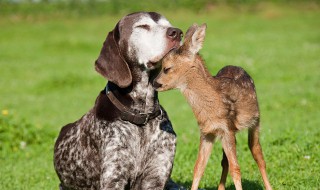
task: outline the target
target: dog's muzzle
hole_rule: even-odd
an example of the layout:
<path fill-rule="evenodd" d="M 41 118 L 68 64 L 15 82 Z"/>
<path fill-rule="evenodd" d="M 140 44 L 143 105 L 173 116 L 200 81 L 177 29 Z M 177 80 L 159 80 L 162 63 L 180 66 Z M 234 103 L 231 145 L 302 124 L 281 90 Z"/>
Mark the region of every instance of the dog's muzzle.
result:
<path fill-rule="evenodd" d="M 175 41 L 179 41 L 179 42 L 181 41 L 183 32 L 179 29 L 178 28 L 174 28 L 170 27 L 169 29 L 168 27 L 167 34 L 166 32 L 167 37 Z"/>

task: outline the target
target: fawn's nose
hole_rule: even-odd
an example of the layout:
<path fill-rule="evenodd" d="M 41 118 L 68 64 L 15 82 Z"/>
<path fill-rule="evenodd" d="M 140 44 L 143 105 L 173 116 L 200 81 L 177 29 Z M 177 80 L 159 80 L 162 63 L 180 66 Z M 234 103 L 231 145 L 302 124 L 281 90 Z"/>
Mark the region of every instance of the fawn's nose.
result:
<path fill-rule="evenodd" d="M 167 34 L 166 32 L 168 38 L 172 39 L 173 40 L 179 40 L 180 42 L 182 35 L 183 32 L 179 29 L 177 28 L 174 28 L 170 27 L 169 29 L 168 27 Z"/>
<path fill-rule="evenodd" d="M 162 84 L 159 83 L 155 80 L 154 79 L 153 85 L 155 89 L 157 89 L 163 86 L 162 85 Z"/>

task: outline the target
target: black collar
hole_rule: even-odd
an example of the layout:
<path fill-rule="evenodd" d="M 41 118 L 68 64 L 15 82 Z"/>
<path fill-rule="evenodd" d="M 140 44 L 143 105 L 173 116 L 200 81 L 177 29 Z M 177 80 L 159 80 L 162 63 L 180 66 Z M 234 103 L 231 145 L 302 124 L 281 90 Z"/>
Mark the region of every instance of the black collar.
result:
<path fill-rule="evenodd" d="M 131 122 L 132 123 L 138 125 L 144 125 L 149 121 L 155 118 L 160 115 L 162 115 L 162 111 L 159 104 L 157 102 L 156 107 L 152 113 L 139 113 L 133 112 L 119 101 L 114 95 L 111 91 L 106 88 L 106 94 L 108 98 L 117 109 L 121 112 L 121 116 L 120 116 L 122 120 Z"/>

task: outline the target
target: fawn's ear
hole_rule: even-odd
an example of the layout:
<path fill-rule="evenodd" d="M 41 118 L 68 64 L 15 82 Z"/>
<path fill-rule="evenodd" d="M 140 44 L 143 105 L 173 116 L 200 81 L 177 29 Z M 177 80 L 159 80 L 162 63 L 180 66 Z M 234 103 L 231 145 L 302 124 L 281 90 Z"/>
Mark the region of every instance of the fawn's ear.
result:
<path fill-rule="evenodd" d="M 202 47 L 204 41 L 205 35 L 205 33 L 207 26 L 206 24 L 202 24 L 201 26 L 196 25 L 198 24 L 193 24 L 188 30 L 186 33 L 183 46 L 182 47 L 183 50 L 187 50 L 194 54 L 198 53 L 199 51 Z"/>
<path fill-rule="evenodd" d="M 110 32 L 109 33 L 104 43 L 99 56 L 95 63 L 95 67 L 96 71 L 106 78 L 107 80 L 112 82 L 116 84 L 118 86 L 124 88 L 128 86 L 132 83 L 132 76 L 131 72 L 127 63 L 124 59 L 119 48 L 118 43 L 120 37 L 119 30 L 119 24 L 117 24 L 114 30 Z"/>

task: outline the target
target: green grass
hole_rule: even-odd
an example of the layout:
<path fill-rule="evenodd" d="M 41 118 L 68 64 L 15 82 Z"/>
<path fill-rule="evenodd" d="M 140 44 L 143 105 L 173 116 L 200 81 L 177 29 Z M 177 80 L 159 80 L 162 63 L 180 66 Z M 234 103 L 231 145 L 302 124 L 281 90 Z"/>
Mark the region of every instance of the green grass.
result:
<path fill-rule="evenodd" d="M 320 188 L 320 116 L 320 71 L 320 9 L 318 3 L 297 3 L 289 6 L 278 4 L 259 3 L 252 6 L 223 6 L 208 5 L 203 11 L 197 13 L 187 10 L 171 10 L 160 11 L 176 26 L 185 31 L 194 22 L 200 23 L 206 22 L 208 26 L 207 35 L 202 52 L 208 67 L 213 74 L 226 65 L 239 65 L 246 69 L 255 80 L 261 111 L 261 142 L 265 157 L 269 177 L 274 189 L 298 189 L 315 190 Z M 123 15 L 97 14 L 76 15 L 67 11 L 61 12 L 57 11 L 40 11 L 36 14 L 16 11 L 0 13 L 0 109 L 1 113 L 0 122 L 0 189 L 58 189 L 58 179 L 53 168 L 52 157 L 54 143 L 60 129 L 65 124 L 79 118 L 93 106 L 96 96 L 107 82 L 94 71 L 93 63 L 97 57 L 106 35 Z M 192 180 L 192 172 L 197 153 L 199 134 L 197 125 L 189 106 L 178 91 L 160 93 L 160 101 L 168 112 L 178 137 L 178 144 L 172 178 L 180 183 L 190 187 Z M 247 132 L 238 133 L 237 152 L 242 174 L 244 189 L 264 189 L 261 177 L 247 147 Z M 216 142 L 207 169 L 200 186 L 207 189 L 216 189 L 221 173 L 220 161 L 222 157 L 221 144 Z M 227 182 L 228 189 L 234 189 L 230 175 Z"/>

